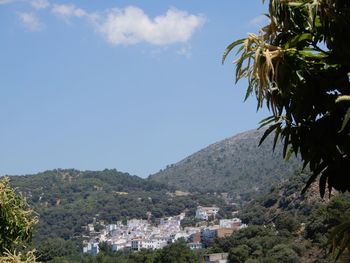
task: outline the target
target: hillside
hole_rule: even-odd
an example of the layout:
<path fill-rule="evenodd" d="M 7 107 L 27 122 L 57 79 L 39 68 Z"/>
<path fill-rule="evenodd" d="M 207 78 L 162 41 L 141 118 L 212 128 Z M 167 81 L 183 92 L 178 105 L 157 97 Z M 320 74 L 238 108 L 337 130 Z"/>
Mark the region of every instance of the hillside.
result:
<path fill-rule="evenodd" d="M 283 182 L 272 186 L 267 194 L 262 195 L 244 206 L 237 216 L 242 219 L 244 223 L 248 224 L 247 228 L 230 237 L 224 238 L 216 241 L 212 246 L 212 250 L 221 250 L 230 253 L 230 259 L 236 259 L 232 262 L 310 262 L 327 263 L 334 262 L 334 257 L 330 254 L 328 237 L 334 226 L 338 225 L 344 221 L 348 220 L 350 216 L 349 205 L 350 207 L 350 197 L 349 193 L 342 194 L 334 192 L 332 198 L 321 199 L 319 193 L 317 184 L 315 184 L 302 196 L 301 191 L 310 175 L 298 173 Z M 339 262 L 349 262 L 350 259 L 348 253 L 344 253 Z"/>
<path fill-rule="evenodd" d="M 94 171 L 63 170 L 59 169 L 31 175 L 11 177 L 11 184 L 26 197 L 31 205 L 40 216 L 40 222 L 35 236 L 38 240 L 53 237 L 60 237 L 66 239 L 83 235 L 83 225 L 93 222 L 93 218 L 110 222 L 132 218 L 146 218 L 150 216 L 152 220 L 165 216 L 175 215 L 187 210 L 190 215 L 197 205 L 211 205 L 215 204 L 221 207 L 222 217 L 233 209 L 221 195 L 213 192 L 227 192 L 234 198 L 234 202 L 248 201 L 262 193 L 266 193 L 272 184 L 288 177 L 298 166 L 298 161 L 293 159 L 287 163 L 281 160 L 281 148 L 279 144 L 275 153 L 272 153 L 272 142 L 270 137 L 261 147 L 257 147 L 262 131 L 249 131 L 211 145 L 148 179 L 144 179 L 114 170 Z M 176 190 L 188 191 L 192 194 L 176 195 Z"/>
<path fill-rule="evenodd" d="M 272 184 L 280 181 L 300 167 L 300 163 L 297 159 L 293 157 L 287 162 L 282 159 L 282 145 L 278 144 L 274 152 L 272 151 L 273 139 L 270 135 L 260 147 L 258 147 L 259 141 L 263 134 L 263 130 L 251 130 L 223 140 L 213 144 L 197 152 L 177 163 L 169 166 L 164 170 L 150 176 L 150 181 L 156 181 L 181 190 L 192 191 L 200 191 L 204 192 L 209 191 L 228 192 L 232 195 L 240 195 L 242 198 L 250 200 L 249 196 L 257 192 L 266 192 Z"/>
<path fill-rule="evenodd" d="M 198 205 L 205 205 L 218 204 L 222 209 L 223 214 L 230 211 L 223 199 L 213 195 L 176 195 L 172 188 L 157 182 L 150 181 L 115 170 L 93 171 L 64 170 L 58 169 L 32 175 L 20 176 L 11 176 L 11 183 L 22 195 L 26 197 L 29 203 L 39 215 L 39 224 L 33 237 L 37 240 L 59 237 L 66 239 L 82 236 L 83 232 L 83 226 L 93 222 L 94 218 L 108 222 L 114 222 L 131 218 L 155 219 L 164 216 L 176 215 L 187 209 L 190 213 Z"/>

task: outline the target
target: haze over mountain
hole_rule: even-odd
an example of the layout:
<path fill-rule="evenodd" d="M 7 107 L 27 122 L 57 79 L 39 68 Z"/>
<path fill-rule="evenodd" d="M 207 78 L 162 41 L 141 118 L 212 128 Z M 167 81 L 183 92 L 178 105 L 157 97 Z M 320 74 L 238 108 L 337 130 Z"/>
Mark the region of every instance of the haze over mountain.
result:
<path fill-rule="evenodd" d="M 274 152 L 272 151 L 273 140 L 273 136 L 269 136 L 259 148 L 258 145 L 259 141 L 263 134 L 264 130 L 251 130 L 220 141 L 209 146 L 195 153 L 175 164 L 170 165 L 165 169 L 149 177 L 150 180 L 163 183 L 181 190 L 192 191 L 207 191 L 228 192 L 232 194 L 245 195 L 256 191 L 265 192 L 271 185 L 285 178 L 296 170 L 301 168 L 300 163 L 297 158 L 291 157 L 289 161 L 282 160 L 282 144 L 278 143 Z"/>

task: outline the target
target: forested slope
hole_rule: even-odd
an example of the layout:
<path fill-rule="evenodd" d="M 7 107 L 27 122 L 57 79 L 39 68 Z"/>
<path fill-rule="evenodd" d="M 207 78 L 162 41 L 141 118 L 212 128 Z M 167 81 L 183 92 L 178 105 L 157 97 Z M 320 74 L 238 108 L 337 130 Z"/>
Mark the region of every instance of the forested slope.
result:
<path fill-rule="evenodd" d="M 149 218 L 153 220 L 165 216 L 177 215 L 185 210 L 192 214 L 197 205 L 209 205 L 216 204 L 222 207 L 222 213 L 231 211 L 220 197 L 212 195 L 194 195 L 176 196 L 172 188 L 157 182 L 150 181 L 115 170 L 93 171 L 63 170 L 51 170 L 39 174 L 23 176 L 11 176 L 11 183 L 21 194 L 27 198 L 29 203 L 39 215 L 39 223 L 34 238 L 39 240 L 54 237 L 60 237 L 66 239 L 79 236 L 83 233 L 83 226 L 93 222 L 93 218 L 109 223 L 130 218 Z"/>
<path fill-rule="evenodd" d="M 263 134 L 263 130 L 251 130 L 223 140 L 213 144 L 193 154 L 179 162 L 169 166 L 164 170 L 150 176 L 150 180 L 162 183 L 178 189 L 204 192 L 209 191 L 228 192 L 232 195 L 242 195 L 243 198 L 248 199 L 250 195 L 259 192 L 263 193 L 267 191 L 272 184 L 278 182 L 292 174 L 296 169 L 300 169 L 300 163 L 296 158 L 292 157 L 288 162 L 283 160 L 282 155 L 282 144 L 278 143 L 273 153 L 273 140 L 272 136 L 268 137 L 260 147 L 258 145 L 259 141 Z"/>
<path fill-rule="evenodd" d="M 211 249 L 213 251 L 224 251 L 230 253 L 230 257 L 233 262 L 284 262 L 288 263 L 305 262 L 311 262 L 326 263 L 334 262 L 334 257 L 330 252 L 329 235 L 333 228 L 346 220 L 350 218 L 350 193 L 343 194 L 336 193 L 330 198 L 321 199 L 319 194 L 318 183 L 312 186 L 305 195 L 301 195 L 301 190 L 305 185 L 308 175 L 306 174 L 296 174 L 284 182 L 272 186 L 268 194 L 263 195 L 252 201 L 244 206 L 237 216 L 241 218 L 244 223 L 248 224 L 248 228 L 240 231 L 230 237 L 216 240 Z M 348 253 L 344 254 L 339 262 L 349 262 Z"/>

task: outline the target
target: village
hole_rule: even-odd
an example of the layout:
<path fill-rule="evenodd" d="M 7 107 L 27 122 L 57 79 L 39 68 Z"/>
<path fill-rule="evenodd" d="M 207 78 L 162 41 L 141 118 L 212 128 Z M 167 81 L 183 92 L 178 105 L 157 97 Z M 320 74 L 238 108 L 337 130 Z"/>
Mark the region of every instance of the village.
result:
<path fill-rule="evenodd" d="M 104 227 L 98 231 L 96 231 L 93 224 L 89 224 L 86 228 L 89 233 L 84 244 L 83 252 L 96 256 L 99 252 L 99 243 L 104 242 L 110 245 L 113 251 L 127 250 L 138 251 L 145 249 L 154 250 L 159 249 L 180 239 L 186 240 L 189 249 L 198 249 L 205 248 L 215 238 L 225 237 L 240 229 L 247 227 L 239 218 L 222 219 L 218 220 L 218 224 L 213 225 L 205 224 L 194 227 L 181 227 L 181 222 L 185 217 L 185 212 L 179 215 L 165 218 L 161 218 L 158 225 L 152 225 L 148 220 L 136 219 L 127 220 L 126 224 L 119 222 L 112 224 L 100 224 Z M 196 212 L 195 218 L 209 223 L 210 219 L 214 219 L 219 210 L 219 207 L 206 207 L 198 206 Z"/>

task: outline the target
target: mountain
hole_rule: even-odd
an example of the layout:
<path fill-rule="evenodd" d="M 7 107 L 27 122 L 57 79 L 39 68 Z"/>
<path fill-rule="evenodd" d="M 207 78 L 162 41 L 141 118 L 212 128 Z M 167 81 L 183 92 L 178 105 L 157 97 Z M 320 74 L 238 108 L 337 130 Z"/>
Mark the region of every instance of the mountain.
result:
<path fill-rule="evenodd" d="M 268 138 L 261 148 L 257 146 L 259 139 L 262 135 L 262 131 L 248 131 L 214 144 L 186 158 L 182 161 L 152 176 L 148 179 L 144 179 L 114 170 L 94 171 L 63 170 L 58 169 L 32 175 L 11 177 L 11 184 L 26 197 L 29 203 L 39 215 L 40 222 L 35 236 L 39 239 L 59 237 L 66 239 L 81 235 L 83 231 L 82 227 L 92 222 L 94 218 L 108 222 L 113 222 L 130 218 L 146 218 L 150 216 L 152 220 L 165 216 L 172 216 L 187 210 L 190 215 L 197 205 L 217 205 L 222 208 L 222 216 L 231 212 L 233 208 L 228 203 L 227 195 L 219 195 L 225 191 L 238 203 L 250 200 L 260 193 L 266 193 L 272 184 L 285 178 L 297 168 L 300 163 L 295 159 L 285 163 L 281 158 L 281 145 L 277 145 L 276 152 L 272 153 L 272 139 Z"/>
<path fill-rule="evenodd" d="M 272 150 L 273 140 L 272 136 L 268 136 L 262 145 L 258 147 L 259 141 L 263 134 L 264 130 L 251 130 L 223 140 L 213 144 L 195 153 L 175 164 L 171 165 L 155 174 L 150 176 L 149 180 L 165 184 L 178 189 L 187 191 L 214 192 L 227 192 L 245 199 L 250 199 L 251 195 L 257 192 L 266 192 L 272 184 L 280 181 L 293 172 L 301 167 L 300 162 L 297 158 L 293 157 L 287 162 L 282 159 L 282 144 L 278 142 L 274 153 Z"/>

